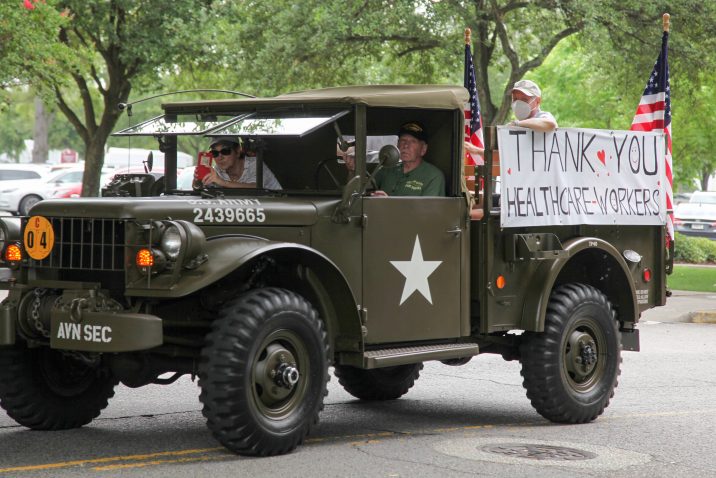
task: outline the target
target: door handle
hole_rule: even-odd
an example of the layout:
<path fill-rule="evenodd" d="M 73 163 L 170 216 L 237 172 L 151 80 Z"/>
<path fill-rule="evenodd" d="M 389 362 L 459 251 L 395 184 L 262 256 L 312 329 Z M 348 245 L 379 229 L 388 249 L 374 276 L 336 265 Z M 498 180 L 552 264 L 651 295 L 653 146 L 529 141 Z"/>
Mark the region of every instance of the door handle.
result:
<path fill-rule="evenodd" d="M 460 235 L 462 232 L 462 228 L 461 228 L 457 226 L 455 227 L 446 231 L 449 234 L 453 234 L 456 236 Z"/>

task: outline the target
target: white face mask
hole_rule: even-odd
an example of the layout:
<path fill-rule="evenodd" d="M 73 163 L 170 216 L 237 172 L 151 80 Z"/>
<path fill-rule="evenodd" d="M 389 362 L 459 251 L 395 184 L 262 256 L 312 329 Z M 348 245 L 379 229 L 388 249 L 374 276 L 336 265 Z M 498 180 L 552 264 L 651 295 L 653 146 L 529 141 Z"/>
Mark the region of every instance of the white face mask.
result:
<path fill-rule="evenodd" d="M 513 101 L 511 105 L 513 113 L 518 120 L 523 120 L 529 118 L 531 112 L 531 108 L 530 104 L 524 101 L 520 100 L 515 100 L 517 101 Z"/>

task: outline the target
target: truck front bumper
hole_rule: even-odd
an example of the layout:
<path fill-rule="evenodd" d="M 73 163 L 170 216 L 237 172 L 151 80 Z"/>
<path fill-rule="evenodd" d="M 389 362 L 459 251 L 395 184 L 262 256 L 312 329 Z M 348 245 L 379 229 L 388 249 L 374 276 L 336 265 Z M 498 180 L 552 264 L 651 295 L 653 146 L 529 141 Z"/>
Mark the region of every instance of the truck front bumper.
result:
<path fill-rule="evenodd" d="M 163 341 L 162 319 L 154 315 L 137 313 L 125 310 L 111 310 L 96 307 L 96 302 L 90 297 L 82 297 L 86 291 L 71 291 L 67 300 L 67 290 L 65 294 L 49 312 L 49 317 L 43 317 L 38 321 L 49 324 L 49 338 L 51 348 L 67 350 L 93 352 L 128 352 L 150 349 L 162 345 Z M 11 345 L 15 343 L 18 330 L 27 331 L 29 326 L 18 323 L 23 320 L 31 325 L 36 322 L 29 316 L 28 307 L 20 307 L 21 301 L 8 298 L 0 306 L 0 345 Z M 36 336 L 41 341 L 47 340 L 47 336 Z"/>

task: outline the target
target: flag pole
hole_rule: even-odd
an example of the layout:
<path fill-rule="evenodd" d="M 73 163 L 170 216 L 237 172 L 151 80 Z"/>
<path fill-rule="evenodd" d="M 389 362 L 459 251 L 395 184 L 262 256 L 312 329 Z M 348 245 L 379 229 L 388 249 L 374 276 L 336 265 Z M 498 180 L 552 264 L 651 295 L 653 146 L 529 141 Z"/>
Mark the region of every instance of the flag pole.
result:
<path fill-rule="evenodd" d="M 471 30 L 470 28 L 466 28 L 464 32 L 464 35 L 465 45 L 471 45 Z"/>
<path fill-rule="evenodd" d="M 667 33 L 669 32 L 670 26 L 670 14 L 668 13 L 664 13 L 662 18 L 663 22 L 663 31 Z"/>

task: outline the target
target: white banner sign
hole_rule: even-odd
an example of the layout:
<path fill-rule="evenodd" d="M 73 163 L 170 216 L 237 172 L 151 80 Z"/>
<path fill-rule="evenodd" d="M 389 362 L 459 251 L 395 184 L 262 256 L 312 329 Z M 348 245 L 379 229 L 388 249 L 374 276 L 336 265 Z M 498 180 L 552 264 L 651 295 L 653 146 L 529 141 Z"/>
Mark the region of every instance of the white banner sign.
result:
<path fill-rule="evenodd" d="M 516 127 L 498 127 L 498 140 L 500 155 L 501 187 L 501 227 L 514 227 L 552 225 L 573 225 L 582 224 L 661 225 L 665 223 L 666 215 L 664 185 L 664 133 L 655 133 L 561 128 L 549 134 Z"/>

